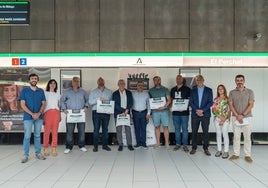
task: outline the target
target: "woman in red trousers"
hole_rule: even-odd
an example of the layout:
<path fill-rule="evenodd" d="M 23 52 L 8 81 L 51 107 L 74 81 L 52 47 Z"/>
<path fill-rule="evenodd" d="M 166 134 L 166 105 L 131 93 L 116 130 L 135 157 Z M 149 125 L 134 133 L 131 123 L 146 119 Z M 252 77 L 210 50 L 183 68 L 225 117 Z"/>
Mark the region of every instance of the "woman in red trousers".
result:
<path fill-rule="evenodd" d="M 50 133 L 52 134 L 52 142 L 51 140 L 52 153 L 51 151 L 52 156 L 57 156 L 58 131 L 59 123 L 61 120 L 61 116 L 59 108 L 60 95 L 61 94 L 57 93 L 58 85 L 56 81 L 57 80 L 51 79 L 47 84 L 45 93 L 46 101 L 46 106 L 44 112 L 44 130 L 43 139 L 44 155 L 49 157 L 50 153 L 50 152 L 48 148 L 49 147 L 49 143 Z"/>

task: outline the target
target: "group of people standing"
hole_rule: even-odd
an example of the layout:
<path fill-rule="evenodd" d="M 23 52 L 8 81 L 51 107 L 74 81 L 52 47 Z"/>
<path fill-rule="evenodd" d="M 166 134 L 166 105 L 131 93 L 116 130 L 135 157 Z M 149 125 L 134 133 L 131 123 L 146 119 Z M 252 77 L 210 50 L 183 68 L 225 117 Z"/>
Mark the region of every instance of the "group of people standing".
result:
<path fill-rule="evenodd" d="M 176 86 L 169 91 L 167 88 L 161 85 L 161 78 L 156 75 L 153 79 L 154 86 L 147 92 L 143 90 L 144 86 L 142 80 L 137 82 L 137 90 L 133 92 L 127 89 L 125 81 L 121 78 L 118 82 L 118 90 L 113 92 L 105 86 L 105 81 L 101 76 L 97 81 L 97 88 L 93 89 L 89 95 L 80 86 L 80 81 L 79 77 L 73 77 L 72 81 L 72 86 L 64 91 L 61 97 L 57 92 L 58 86 L 56 80 L 52 79 L 48 82 L 45 92 L 36 86 L 39 79 L 37 74 L 31 74 L 29 77 L 30 86 L 23 89 L 19 97 L 21 107 L 24 111 L 24 138 L 23 142 L 24 156 L 21 162 L 23 163 L 28 162 L 30 141 L 32 126 L 34 126 L 34 141 L 36 158 L 44 160 L 46 156 L 50 155 L 49 146 L 49 142 L 50 132 L 52 135 L 52 140 L 51 144 L 52 148 L 51 155 L 57 156 L 57 139 L 59 122 L 61 121 L 60 108 L 66 115 L 71 110 L 82 110 L 86 113 L 92 107 L 92 117 L 94 130 L 93 135 L 93 152 L 98 152 L 100 126 L 102 129 L 102 150 L 111 151 L 111 149 L 108 145 L 108 130 L 110 118 L 110 113 L 97 113 L 97 101 L 114 101 L 114 113 L 115 125 L 119 115 L 132 117 L 135 130 L 136 144 L 133 148 L 132 141 L 131 130 L 130 126 L 124 125 L 116 126 L 116 131 L 118 146 L 118 152 L 123 150 L 123 143 L 122 132 L 124 127 L 126 135 L 126 140 L 127 148 L 131 151 L 140 148 L 148 149 L 146 142 L 146 126 L 149 119 L 152 118 L 155 128 L 156 143 L 153 148 L 158 149 L 161 147 L 160 139 L 161 127 L 163 128 L 165 145 L 166 149 L 170 149 L 169 138 L 169 113 L 172 112 L 172 117 L 175 130 L 175 138 L 176 144 L 173 151 L 179 150 L 181 146 L 185 152 L 189 152 L 188 145 L 188 121 L 191 114 L 192 142 L 191 155 L 195 154 L 197 149 L 198 131 L 201 124 L 202 129 L 203 149 L 205 154 L 210 156 L 209 145 L 209 127 L 211 115 L 211 108 L 214 117 L 213 121 L 215 125 L 217 138 L 217 148 L 216 157 L 229 158 L 229 144 L 228 129 L 232 120 L 234 136 L 233 142 L 234 154 L 228 159 L 233 160 L 238 159 L 240 154 L 240 142 L 241 132 L 243 132 L 244 138 L 245 161 L 252 162 L 251 155 L 251 137 L 250 124 L 252 115 L 251 110 L 254 104 L 254 92 L 244 86 L 245 80 L 244 75 L 237 75 L 235 78 L 236 88 L 230 92 L 228 98 L 225 86 L 221 84 L 217 88 L 217 96 L 213 99 L 212 89 L 204 85 L 204 79 L 202 75 L 197 75 L 195 78 L 196 85 L 191 89 L 186 85 L 185 80 L 181 75 L 177 75 L 176 80 Z M 78 131 L 78 146 L 82 152 L 86 152 L 85 143 L 85 122 L 72 123 L 66 122 L 66 148 L 63 153 L 67 154 L 72 151 L 74 144 L 74 139 L 73 135 L 76 126 Z M 180 100 L 188 102 L 188 106 L 182 110 L 175 110 L 172 108 L 174 100 Z M 164 105 L 153 109 L 150 105 L 150 100 L 155 98 L 164 98 Z M 41 128 L 44 123 L 44 139 L 43 137 L 44 157 L 41 152 L 41 141 L 40 136 Z M 224 141 L 224 149 L 222 152 L 222 134 Z"/>

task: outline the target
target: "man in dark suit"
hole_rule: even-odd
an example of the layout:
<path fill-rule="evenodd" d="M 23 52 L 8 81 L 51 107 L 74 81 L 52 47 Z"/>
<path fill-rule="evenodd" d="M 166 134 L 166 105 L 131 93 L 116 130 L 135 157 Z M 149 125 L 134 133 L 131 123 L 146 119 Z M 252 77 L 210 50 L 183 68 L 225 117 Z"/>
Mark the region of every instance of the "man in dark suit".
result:
<path fill-rule="evenodd" d="M 125 82 L 122 78 L 118 81 L 118 85 L 119 89 L 114 92 L 113 91 L 112 100 L 116 101 L 115 102 L 115 106 L 114 115 L 115 120 L 117 119 L 117 115 L 122 114 L 122 115 L 126 115 L 130 113 L 130 109 L 132 108 L 133 103 L 133 99 L 132 94 L 129 90 L 125 89 Z M 131 127 L 129 126 L 124 126 L 125 127 L 126 138 L 128 147 L 129 150 L 133 151 L 134 149 L 132 145 Z M 117 141 L 118 141 L 119 146 L 118 151 L 122 151 L 123 149 L 122 130 L 122 128 L 123 126 L 116 126 Z"/>
<path fill-rule="evenodd" d="M 192 149 L 190 152 L 192 155 L 196 153 L 197 145 L 197 139 L 198 131 L 200 123 L 201 123 L 203 134 L 203 145 L 204 153 L 208 156 L 212 155 L 211 154 L 208 149 L 209 143 L 209 128 L 211 113 L 210 107 L 212 106 L 213 102 L 213 96 L 212 89 L 204 85 L 204 79 L 202 75 L 197 75 L 195 78 L 196 85 L 197 86 L 192 89 L 190 97 L 190 105 L 192 109 L 191 117 L 192 135 Z"/>

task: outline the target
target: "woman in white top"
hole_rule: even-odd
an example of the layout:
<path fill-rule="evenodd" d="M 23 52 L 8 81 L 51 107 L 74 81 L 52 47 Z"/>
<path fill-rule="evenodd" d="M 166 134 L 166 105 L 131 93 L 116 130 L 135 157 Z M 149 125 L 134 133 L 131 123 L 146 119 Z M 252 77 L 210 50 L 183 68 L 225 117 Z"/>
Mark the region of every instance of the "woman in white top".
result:
<path fill-rule="evenodd" d="M 50 154 L 48 147 L 49 147 L 49 143 L 50 133 L 52 134 L 52 140 L 51 144 L 52 148 L 52 153 L 51 151 L 52 156 L 57 156 L 57 152 L 58 134 L 58 129 L 59 123 L 61 120 L 61 116 L 59 108 L 60 95 L 61 94 L 57 93 L 58 85 L 56 81 L 57 80 L 52 79 L 50 80 L 49 80 L 47 84 L 45 93 L 46 101 L 46 106 L 44 112 L 44 130 L 43 139 L 44 155 L 47 156 Z"/>

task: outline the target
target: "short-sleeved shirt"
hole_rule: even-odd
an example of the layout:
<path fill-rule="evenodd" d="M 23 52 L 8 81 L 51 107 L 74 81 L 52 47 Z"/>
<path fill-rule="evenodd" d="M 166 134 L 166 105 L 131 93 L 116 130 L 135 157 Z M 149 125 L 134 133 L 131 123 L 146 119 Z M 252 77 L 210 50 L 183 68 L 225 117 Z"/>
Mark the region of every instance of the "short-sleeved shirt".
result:
<path fill-rule="evenodd" d="M 169 91 L 166 87 L 162 86 L 159 88 L 154 87 L 149 90 L 149 94 L 151 98 L 157 98 L 170 96 L 170 95 Z M 167 110 L 169 109 L 164 109 Z"/>
<path fill-rule="evenodd" d="M 43 89 L 39 88 L 38 88 L 35 90 L 33 90 L 29 87 L 25 87 L 21 92 L 19 98 L 20 101 L 23 100 L 25 101 L 25 104 L 28 109 L 32 112 L 34 113 L 38 113 L 40 110 L 43 101 L 46 101 L 45 95 Z M 32 116 L 29 114 L 25 112 L 24 111 L 24 115 L 23 120 L 32 120 Z M 42 119 L 42 115 L 40 115 L 41 120 Z"/>
<path fill-rule="evenodd" d="M 170 95 L 172 99 L 188 99 L 190 98 L 190 94 L 191 90 L 189 87 L 185 86 L 183 86 L 179 88 L 176 86 L 171 89 Z M 172 113 L 173 115 L 182 116 L 186 116 L 188 115 L 189 117 L 189 108 L 185 111 L 180 112 L 178 111 L 173 111 Z"/>
<path fill-rule="evenodd" d="M 51 109 L 55 109 L 59 110 L 60 94 L 55 92 L 45 91 L 46 102 L 46 106 L 44 110 L 44 112 L 45 112 Z"/>
<path fill-rule="evenodd" d="M 230 91 L 229 97 L 229 101 L 232 102 L 235 109 L 238 114 L 242 114 L 246 109 L 250 101 L 254 101 L 254 92 L 250 89 L 245 88 L 243 91 L 241 91 L 236 88 L 237 89 L 233 89 L 235 90 Z M 252 113 L 251 111 L 245 116 L 248 117 L 252 117 Z"/>

